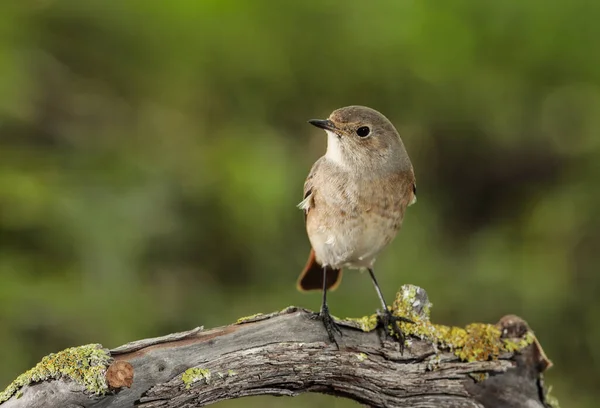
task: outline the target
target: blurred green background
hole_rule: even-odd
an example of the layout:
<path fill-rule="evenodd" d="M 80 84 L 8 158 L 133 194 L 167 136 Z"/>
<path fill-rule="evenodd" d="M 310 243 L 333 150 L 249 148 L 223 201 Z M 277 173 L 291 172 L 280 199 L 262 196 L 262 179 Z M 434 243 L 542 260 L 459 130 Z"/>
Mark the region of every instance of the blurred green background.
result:
<path fill-rule="evenodd" d="M 376 272 L 389 300 L 404 282 L 426 287 L 434 306 L 434 321 L 461 326 L 474 321 L 495 322 L 504 314 L 515 313 L 528 320 L 555 365 L 545 377 L 564 407 L 597 407 L 600 351 L 600 273 L 600 2 L 579 0 L 567 1 L 271 1 L 21 0 L 0 4 L 0 389 L 46 354 L 74 345 L 97 342 L 111 348 L 136 339 L 188 329 L 228 324 L 243 315 L 277 310 L 291 304 L 318 309 L 321 297 L 297 293 L 294 284 L 310 250 L 301 212 L 294 206 L 302 199 L 303 182 L 313 162 L 325 151 L 325 133 L 306 124 L 306 119 L 327 117 L 334 108 L 354 104 L 368 105 L 386 114 L 399 129 L 416 170 L 420 201 L 408 210 L 401 234 L 379 259 Z M 342 286 L 329 297 L 333 315 L 362 316 L 378 308 L 377 296 L 365 274 L 347 273 Z M 227 402 L 221 406 L 354 406 L 350 401 L 309 394 L 293 399 L 263 398 Z"/>

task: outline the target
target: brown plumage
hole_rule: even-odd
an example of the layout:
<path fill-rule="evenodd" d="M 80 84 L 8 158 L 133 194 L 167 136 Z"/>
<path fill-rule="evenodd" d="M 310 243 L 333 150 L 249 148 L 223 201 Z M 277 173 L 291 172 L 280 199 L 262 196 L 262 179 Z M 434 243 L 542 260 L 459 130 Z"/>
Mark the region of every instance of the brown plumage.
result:
<path fill-rule="evenodd" d="M 327 120 L 311 120 L 310 123 L 325 130 L 328 136 L 327 153 L 315 162 L 305 182 L 304 189 L 304 199 L 299 205 L 305 214 L 307 232 L 312 248 L 308 261 L 298 280 L 298 289 L 303 290 L 324 289 L 322 315 L 328 314 L 325 295 L 327 290 L 336 288 L 341 280 L 342 268 L 358 269 L 365 268 L 369 270 L 383 306 L 387 310 L 385 302 L 374 277 L 373 266 L 377 256 L 394 238 L 401 226 L 406 208 L 416 200 L 415 178 L 412 165 L 404 146 L 395 128 L 387 118 L 375 110 L 360 106 L 352 106 L 335 110 Z M 331 339 L 333 333 L 328 329 Z"/>

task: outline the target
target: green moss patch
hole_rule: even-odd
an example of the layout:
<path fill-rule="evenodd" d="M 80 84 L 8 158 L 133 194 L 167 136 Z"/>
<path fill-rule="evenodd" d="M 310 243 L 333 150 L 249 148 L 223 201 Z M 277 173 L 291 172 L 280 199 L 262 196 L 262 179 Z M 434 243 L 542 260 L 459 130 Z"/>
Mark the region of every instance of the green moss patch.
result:
<path fill-rule="evenodd" d="M 496 358 L 502 353 L 518 351 L 531 344 L 535 341 L 534 333 L 530 332 L 520 339 L 507 339 L 501 338 L 501 332 L 497 325 L 477 323 L 471 324 L 463 328 L 440 325 L 431 323 L 430 318 L 431 303 L 418 297 L 417 287 L 410 285 L 405 285 L 397 294 L 392 306 L 393 315 L 410 318 L 414 323 L 400 323 L 401 328 L 404 334 L 429 341 L 438 345 L 438 347 L 452 351 L 456 356 L 465 361 L 483 361 Z M 351 318 L 345 319 L 362 330 L 368 332 L 373 330 L 377 327 L 378 321 L 377 315 L 372 315 L 359 318 Z"/>
<path fill-rule="evenodd" d="M 401 328 L 405 334 L 431 341 L 446 349 L 450 350 L 463 361 L 483 361 L 496 358 L 504 352 L 515 352 L 534 342 L 535 337 L 530 331 L 522 338 L 517 340 L 501 338 L 501 331 L 496 325 L 479 323 L 470 324 L 464 328 L 446 326 L 431 323 L 429 319 L 431 304 L 422 305 L 420 314 L 415 312 L 414 304 L 417 300 L 416 287 L 407 286 L 397 294 L 392 307 L 392 311 L 396 315 L 406 317 L 414 321 L 414 324 L 406 323 L 401 323 Z"/>
<path fill-rule="evenodd" d="M 22 374 L 5 389 L 0 395 L 0 404 L 15 395 L 20 396 L 23 387 L 33 383 L 54 379 L 67 378 L 84 387 L 91 393 L 99 395 L 106 393 L 109 389 L 105 379 L 106 371 L 111 361 L 110 353 L 99 344 L 91 344 L 78 347 L 69 348 L 60 352 L 51 354 L 45 357 L 33 368 Z"/>

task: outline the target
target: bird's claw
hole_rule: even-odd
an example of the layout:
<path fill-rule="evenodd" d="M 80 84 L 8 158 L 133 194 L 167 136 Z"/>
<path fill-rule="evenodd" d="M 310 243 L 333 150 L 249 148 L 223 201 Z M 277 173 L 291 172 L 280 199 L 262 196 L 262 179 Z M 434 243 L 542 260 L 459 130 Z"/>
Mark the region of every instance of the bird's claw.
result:
<path fill-rule="evenodd" d="M 378 313 L 378 317 L 383 326 L 386 335 L 398 341 L 400 348 L 400 352 L 403 353 L 405 340 L 406 338 L 400 327 L 400 322 L 413 323 L 413 321 L 407 318 L 401 316 L 397 316 L 393 314 L 388 308 L 382 313 Z"/>
<path fill-rule="evenodd" d="M 314 317 L 322 321 L 331 342 L 336 344 L 339 349 L 339 344 L 338 344 L 335 336 L 336 332 L 341 338 L 342 333 L 338 325 L 334 321 L 326 304 L 321 309 L 320 313 Z"/>

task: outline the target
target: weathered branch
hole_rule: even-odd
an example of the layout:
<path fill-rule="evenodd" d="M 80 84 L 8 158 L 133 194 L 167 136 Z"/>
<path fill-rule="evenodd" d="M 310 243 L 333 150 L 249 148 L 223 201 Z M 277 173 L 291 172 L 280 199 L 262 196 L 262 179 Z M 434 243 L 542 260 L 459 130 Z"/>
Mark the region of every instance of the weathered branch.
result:
<path fill-rule="evenodd" d="M 0 397 L 2 408 L 91 407 L 199 407 L 222 400 L 263 394 L 293 396 L 306 392 L 316 392 L 351 398 L 366 405 L 378 407 L 529 407 L 547 407 L 541 374 L 550 364 L 532 333 L 521 319 L 509 316 L 502 319 L 498 325 L 472 325 L 464 329 L 432 325 L 428 320 L 429 304 L 423 289 L 405 285 L 394 304 L 394 312 L 406 314 L 416 321 L 414 325 L 402 326 L 411 334 L 403 355 L 395 342 L 381 339 L 381 330 L 375 330 L 376 316 L 342 322 L 342 337 L 339 350 L 329 342 L 321 323 L 313 312 L 292 307 L 277 313 L 246 318 L 236 324 L 205 331 L 199 328 L 186 332 L 131 343 L 109 351 L 98 347 L 82 346 L 46 357 L 38 366 L 21 376 Z"/>

